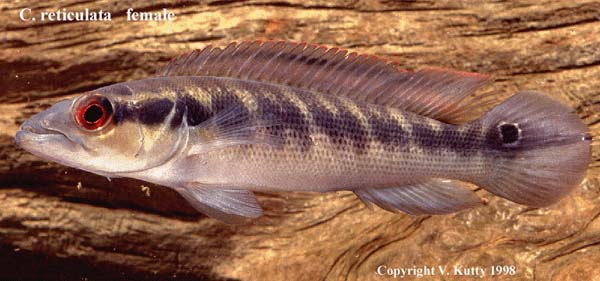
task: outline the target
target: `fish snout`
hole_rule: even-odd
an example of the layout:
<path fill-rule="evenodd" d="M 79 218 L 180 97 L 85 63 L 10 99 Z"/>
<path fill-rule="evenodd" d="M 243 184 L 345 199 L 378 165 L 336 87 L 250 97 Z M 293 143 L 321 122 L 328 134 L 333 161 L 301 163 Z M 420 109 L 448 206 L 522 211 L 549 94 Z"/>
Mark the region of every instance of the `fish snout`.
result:
<path fill-rule="evenodd" d="M 16 134 L 15 137 L 15 142 L 17 146 L 21 147 L 23 143 L 24 134 L 26 134 L 26 132 L 25 131 L 20 129 Z"/>
<path fill-rule="evenodd" d="M 38 114 L 31 117 L 31 118 L 27 120 L 20 126 L 19 131 L 25 131 L 37 134 L 45 134 L 49 133 L 50 130 L 51 132 L 50 124 L 50 120 L 46 117 L 48 116 L 39 116 L 42 114 Z"/>
<path fill-rule="evenodd" d="M 27 141 L 38 135 L 42 135 L 47 133 L 47 130 L 41 127 L 35 115 L 33 117 L 27 120 L 21 125 L 16 133 L 15 138 L 15 142 L 19 147 L 23 147 Z"/>

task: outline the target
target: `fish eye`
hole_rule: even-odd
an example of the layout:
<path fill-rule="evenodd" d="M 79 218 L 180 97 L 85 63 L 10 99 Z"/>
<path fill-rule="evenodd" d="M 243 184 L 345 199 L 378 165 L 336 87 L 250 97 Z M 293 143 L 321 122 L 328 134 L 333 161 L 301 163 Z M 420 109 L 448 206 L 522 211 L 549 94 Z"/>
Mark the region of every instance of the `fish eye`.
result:
<path fill-rule="evenodd" d="M 106 126 L 112 118 L 113 110 L 111 102 L 105 97 L 98 95 L 92 95 L 87 97 L 83 97 L 81 101 L 75 106 L 75 119 L 78 125 L 84 129 L 92 131 L 98 130 Z"/>

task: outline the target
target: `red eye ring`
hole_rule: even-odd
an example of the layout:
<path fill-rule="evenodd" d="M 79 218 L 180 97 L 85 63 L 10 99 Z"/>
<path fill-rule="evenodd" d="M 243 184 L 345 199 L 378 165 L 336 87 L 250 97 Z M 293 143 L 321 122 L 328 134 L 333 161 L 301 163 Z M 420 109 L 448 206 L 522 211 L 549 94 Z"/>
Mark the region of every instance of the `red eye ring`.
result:
<path fill-rule="evenodd" d="M 99 95 L 91 95 L 93 96 L 83 97 L 81 101 L 76 105 L 75 116 L 75 120 L 79 126 L 86 130 L 93 131 L 99 130 L 108 124 L 111 119 L 112 119 L 113 111 L 112 105 L 107 98 Z"/>

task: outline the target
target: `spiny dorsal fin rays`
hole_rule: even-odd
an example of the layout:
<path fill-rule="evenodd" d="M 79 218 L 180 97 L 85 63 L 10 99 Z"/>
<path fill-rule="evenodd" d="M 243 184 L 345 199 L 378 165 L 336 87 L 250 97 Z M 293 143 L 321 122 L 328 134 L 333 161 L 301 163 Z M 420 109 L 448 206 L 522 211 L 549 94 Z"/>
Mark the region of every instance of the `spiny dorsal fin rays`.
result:
<path fill-rule="evenodd" d="M 461 101 L 488 82 L 486 75 L 433 68 L 424 69 L 417 72 L 410 72 L 398 69 L 397 64 L 372 56 L 359 54 L 336 48 L 282 41 L 248 41 L 240 43 L 232 43 L 223 48 L 209 46 L 179 57 L 168 63 L 160 75 L 165 76 L 205 76 L 226 77 L 286 85 L 331 95 L 339 95 L 359 101 L 387 106 L 409 111 L 447 122 L 451 122 L 462 119 L 469 112 L 456 110 L 463 105 Z"/>
<path fill-rule="evenodd" d="M 395 107 L 401 106 L 407 110 L 436 119 L 454 123 L 453 121 L 459 120 L 463 114 L 468 114 L 471 112 L 460 108 L 471 103 L 465 103 L 464 99 L 469 96 L 479 88 L 488 83 L 488 77 L 484 75 L 446 70 L 437 68 L 428 68 L 414 73 L 414 81 L 405 81 L 398 88 L 410 87 L 412 94 L 404 98 L 398 98 L 389 105 Z M 404 94 L 398 94 L 392 96 L 404 96 Z"/>

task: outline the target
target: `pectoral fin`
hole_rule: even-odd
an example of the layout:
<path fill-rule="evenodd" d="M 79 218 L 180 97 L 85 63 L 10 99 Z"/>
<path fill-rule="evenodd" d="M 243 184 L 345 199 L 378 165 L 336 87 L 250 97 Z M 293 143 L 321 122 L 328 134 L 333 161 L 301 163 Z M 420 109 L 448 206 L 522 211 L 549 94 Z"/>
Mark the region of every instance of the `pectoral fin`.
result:
<path fill-rule="evenodd" d="M 249 218 L 256 218 L 262 216 L 262 210 L 256 198 L 252 192 L 244 189 L 229 188 L 225 187 L 207 186 L 193 184 L 184 187 L 176 189 L 195 209 L 204 214 L 227 223 L 234 224 L 242 223 Z"/>
<path fill-rule="evenodd" d="M 480 200 L 468 186 L 464 182 L 453 180 L 433 179 L 426 182 L 393 188 L 354 190 L 355 194 L 368 206 L 372 203 L 386 210 L 393 212 L 401 211 L 413 215 L 421 215 L 446 214 L 455 212 L 481 204 Z"/>
<path fill-rule="evenodd" d="M 284 141 L 283 137 L 270 134 L 268 129 L 279 125 L 280 120 L 259 120 L 252 117 L 248 109 L 241 105 L 234 105 L 230 107 L 222 110 L 207 120 L 192 129 L 190 133 L 199 139 L 198 144 L 190 147 L 189 152 L 190 155 L 202 154 L 212 150 L 216 150 L 233 146 L 252 144 L 267 144 L 273 146 L 281 146 Z"/>

